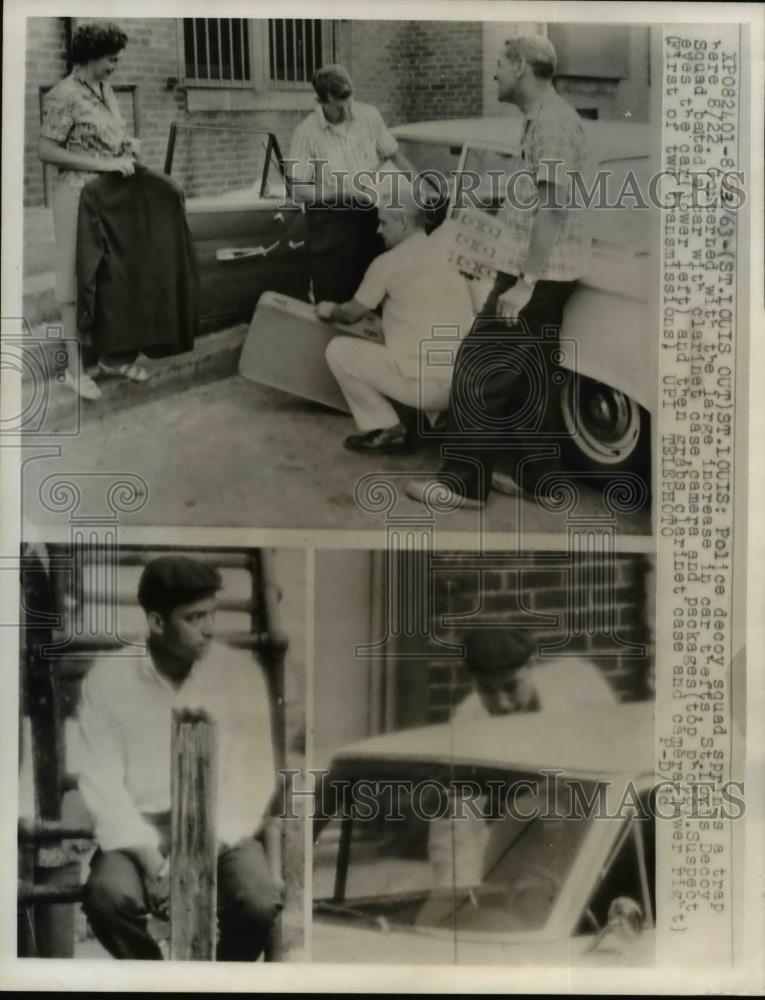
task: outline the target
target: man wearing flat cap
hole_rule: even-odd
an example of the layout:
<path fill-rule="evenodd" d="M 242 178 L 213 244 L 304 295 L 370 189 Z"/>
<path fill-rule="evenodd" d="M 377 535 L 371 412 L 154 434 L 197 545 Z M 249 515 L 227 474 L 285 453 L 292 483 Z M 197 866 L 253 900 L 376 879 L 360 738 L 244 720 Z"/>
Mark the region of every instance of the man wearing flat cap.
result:
<path fill-rule="evenodd" d="M 128 959 L 162 959 L 161 949 L 147 929 L 147 914 L 167 915 L 169 890 L 170 768 L 171 717 L 173 708 L 204 709 L 217 724 L 217 793 L 219 961 L 254 961 L 262 952 L 271 923 L 282 908 L 282 888 L 279 873 L 270 869 L 263 841 L 275 834 L 268 812 L 276 785 L 268 697 L 263 675 L 249 657 L 213 642 L 214 618 L 221 577 L 213 565 L 171 554 L 146 565 L 139 583 L 138 600 L 147 618 L 148 636 L 145 656 L 113 656 L 96 661 L 84 681 L 79 716 L 79 787 L 94 820 L 97 845 L 82 904 L 97 938 L 113 957 Z"/>
<path fill-rule="evenodd" d="M 473 630 L 466 638 L 465 664 L 474 689 L 455 709 L 451 722 L 460 724 L 484 720 L 489 716 L 502 715 L 517 711 L 547 711 L 561 713 L 587 706 L 613 706 L 617 701 L 616 695 L 595 663 L 579 657 L 543 658 L 535 654 L 534 647 L 521 630 L 510 628 L 489 627 Z"/>

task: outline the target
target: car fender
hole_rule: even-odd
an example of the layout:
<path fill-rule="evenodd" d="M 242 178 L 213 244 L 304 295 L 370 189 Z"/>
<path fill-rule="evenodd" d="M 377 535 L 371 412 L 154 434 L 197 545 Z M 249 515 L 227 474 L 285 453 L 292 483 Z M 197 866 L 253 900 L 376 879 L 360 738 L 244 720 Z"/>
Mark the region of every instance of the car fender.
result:
<path fill-rule="evenodd" d="M 650 351 L 650 326 L 647 306 L 643 298 L 634 298 L 581 281 L 575 289 L 565 307 L 561 331 L 562 349 L 562 367 L 609 385 L 633 398 L 651 414 L 655 411 L 657 388 L 656 384 L 655 351 Z"/>
<path fill-rule="evenodd" d="M 562 349 L 561 366 L 569 370 L 584 375 L 618 389 L 634 399 L 651 414 L 655 411 L 657 391 L 655 357 L 647 348 L 647 334 L 650 322 L 647 303 L 639 292 L 642 276 L 634 272 L 627 276 L 616 261 L 598 261 L 590 274 L 580 280 L 565 307 L 561 331 Z M 492 287 L 492 281 L 472 279 L 468 284 L 475 313 L 480 311 Z M 624 288 L 636 289 L 634 294 L 626 294 Z"/>

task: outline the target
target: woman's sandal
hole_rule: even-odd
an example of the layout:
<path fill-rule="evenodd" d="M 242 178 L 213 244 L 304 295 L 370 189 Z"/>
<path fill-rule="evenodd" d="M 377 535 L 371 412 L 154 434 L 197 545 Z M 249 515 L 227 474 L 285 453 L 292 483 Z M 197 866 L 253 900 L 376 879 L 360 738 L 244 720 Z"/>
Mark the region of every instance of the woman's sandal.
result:
<path fill-rule="evenodd" d="M 99 359 L 98 365 L 99 371 L 106 376 L 122 378 L 137 383 L 145 383 L 150 378 L 149 373 L 142 367 L 134 363 L 113 367 L 106 365 Z"/>
<path fill-rule="evenodd" d="M 68 367 L 58 377 L 59 381 L 67 388 L 80 397 L 88 400 L 95 401 L 101 398 L 101 392 L 95 381 L 84 370 L 76 377 Z"/>

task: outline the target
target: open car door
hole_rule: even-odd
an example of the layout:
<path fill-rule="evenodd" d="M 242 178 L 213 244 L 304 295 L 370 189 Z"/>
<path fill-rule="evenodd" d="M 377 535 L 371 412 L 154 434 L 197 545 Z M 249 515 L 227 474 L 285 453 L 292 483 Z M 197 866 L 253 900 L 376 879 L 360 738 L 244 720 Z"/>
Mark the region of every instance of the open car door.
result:
<path fill-rule="evenodd" d="M 282 156 L 275 136 L 270 132 L 226 126 L 173 123 L 170 129 L 164 171 L 179 183 L 185 193 L 187 217 L 197 253 L 200 276 L 200 317 L 202 333 L 219 330 L 238 322 L 250 320 L 261 293 L 272 290 L 307 301 L 309 286 L 308 251 L 305 217 L 299 206 L 289 204 Z"/>

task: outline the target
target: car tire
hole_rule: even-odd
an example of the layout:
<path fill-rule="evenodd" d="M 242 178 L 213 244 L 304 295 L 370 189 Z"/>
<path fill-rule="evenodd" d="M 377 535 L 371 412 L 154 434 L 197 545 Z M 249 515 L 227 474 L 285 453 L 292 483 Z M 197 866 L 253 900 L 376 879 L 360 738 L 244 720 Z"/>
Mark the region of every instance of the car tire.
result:
<path fill-rule="evenodd" d="M 608 479 L 616 474 L 626 472 L 638 475 L 646 486 L 646 503 L 650 495 L 651 465 L 651 423 L 649 413 L 635 400 L 619 390 L 585 376 L 567 372 L 560 394 L 560 415 L 564 432 L 563 455 L 567 466 Z"/>

